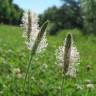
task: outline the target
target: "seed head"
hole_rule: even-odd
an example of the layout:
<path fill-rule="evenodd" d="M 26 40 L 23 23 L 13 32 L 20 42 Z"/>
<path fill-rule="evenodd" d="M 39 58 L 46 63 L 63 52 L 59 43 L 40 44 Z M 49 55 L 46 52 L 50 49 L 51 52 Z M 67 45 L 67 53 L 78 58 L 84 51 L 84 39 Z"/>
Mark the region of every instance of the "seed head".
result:
<path fill-rule="evenodd" d="M 59 47 L 59 48 L 56 53 L 57 61 L 61 66 L 64 74 L 71 77 L 76 77 L 77 67 L 79 63 L 80 58 L 79 53 L 77 50 L 77 49 L 73 43 L 73 39 L 71 34 L 68 34 L 66 38 L 65 39 L 64 45 Z"/>
<path fill-rule="evenodd" d="M 33 50 L 33 49 L 35 45 L 36 51 L 37 53 L 41 52 L 44 48 L 45 49 L 46 46 L 47 48 L 47 45 L 46 32 L 41 32 L 43 33 L 40 32 L 41 30 L 38 23 L 39 19 L 36 13 L 30 11 L 26 12 L 23 14 L 22 20 L 22 24 L 23 22 L 22 26 L 24 30 L 23 38 L 24 37 L 27 39 L 25 41 L 29 50 Z M 37 47 L 36 45 L 37 45 L 39 46 Z M 37 43 L 38 43 L 38 44 L 34 44 Z M 45 31 L 44 29 L 43 31 Z"/>
<path fill-rule="evenodd" d="M 94 85 L 92 84 L 88 84 L 87 83 L 86 88 L 90 90 L 94 89 Z"/>

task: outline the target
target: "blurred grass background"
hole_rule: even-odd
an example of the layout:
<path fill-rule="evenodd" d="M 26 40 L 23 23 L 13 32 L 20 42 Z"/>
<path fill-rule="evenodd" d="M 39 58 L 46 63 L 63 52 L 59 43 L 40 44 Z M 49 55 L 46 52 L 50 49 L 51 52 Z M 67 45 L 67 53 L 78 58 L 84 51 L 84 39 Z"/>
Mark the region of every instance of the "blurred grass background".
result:
<path fill-rule="evenodd" d="M 40 54 L 35 56 L 33 59 L 32 64 L 32 81 L 30 81 L 32 84 L 32 92 L 33 96 L 60 96 L 61 75 L 61 70 L 58 63 L 57 65 L 56 63 L 56 59 L 55 52 L 57 48 L 61 45 L 63 45 L 66 34 L 71 32 L 73 34 L 74 42 L 77 48 L 80 53 L 80 60 L 79 71 L 77 77 L 77 79 L 70 79 L 66 81 L 66 86 L 64 86 L 65 90 L 65 95 L 72 96 L 95 96 L 96 94 L 95 89 L 91 91 L 88 94 L 88 90 L 85 87 L 85 90 L 79 90 L 78 92 L 74 86 L 74 83 L 77 83 L 81 85 L 85 82 L 83 81 L 89 79 L 94 83 L 96 83 L 96 38 L 94 35 L 82 35 L 82 33 L 79 29 L 75 29 L 71 30 L 65 29 L 67 30 L 61 30 L 57 35 L 53 36 L 47 35 L 48 41 L 48 45 L 47 49 Z M 22 37 L 22 29 L 21 29 L 18 27 L 6 25 L 0 25 L 0 96 L 13 96 L 13 94 L 15 94 L 14 96 L 24 96 L 23 93 L 23 83 L 25 71 L 27 67 L 27 63 L 29 58 L 29 54 L 28 49 L 27 49 L 23 38 Z M 17 75 L 17 78 L 14 74 L 14 70 L 15 68 L 19 68 L 21 71 L 21 76 L 20 79 Z M 87 70 L 87 65 L 91 65 L 91 69 L 88 73 Z M 16 77 L 14 81 L 13 79 L 13 76 Z"/>

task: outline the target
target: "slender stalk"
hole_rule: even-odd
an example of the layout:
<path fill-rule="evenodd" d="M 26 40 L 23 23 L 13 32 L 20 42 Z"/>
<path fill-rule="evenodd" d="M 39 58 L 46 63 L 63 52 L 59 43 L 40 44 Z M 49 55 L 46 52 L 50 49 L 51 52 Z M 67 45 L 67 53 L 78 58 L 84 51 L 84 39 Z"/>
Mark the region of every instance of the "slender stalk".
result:
<path fill-rule="evenodd" d="M 33 56 L 31 53 L 29 60 L 28 66 L 25 77 L 24 82 L 24 89 L 26 85 L 26 80 L 28 76 L 28 91 L 30 91 L 29 85 L 31 84 L 29 84 L 30 80 L 30 76 L 27 75 L 30 74 L 29 71 L 31 67 L 31 64 Z M 27 93 L 29 94 L 29 92 Z M 28 95 L 28 96 L 29 96 L 30 95 Z"/>
<path fill-rule="evenodd" d="M 17 96 L 17 89 L 16 91 L 17 87 L 17 84 L 15 75 L 13 73 L 13 86 L 12 84 L 13 88 L 13 92 L 14 96 Z"/>
<path fill-rule="evenodd" d="M 62 77 L 61 89 L 61 96 L 63 96 L 63 91 L 64 79 L 64 74 Z"/>
<path fill-rule="evenodd" d="M 88 96 L 89 92 L 88 88 L 87 91 L 85 95 L 86 96 Z"/>

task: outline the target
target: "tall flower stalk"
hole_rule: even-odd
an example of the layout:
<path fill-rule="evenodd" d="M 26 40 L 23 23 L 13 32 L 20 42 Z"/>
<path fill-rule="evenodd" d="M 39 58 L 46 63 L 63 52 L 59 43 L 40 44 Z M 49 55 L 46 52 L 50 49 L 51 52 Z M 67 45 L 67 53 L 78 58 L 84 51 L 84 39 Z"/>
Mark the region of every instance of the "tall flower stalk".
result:
<path fill-rule="evenodd" d="M 71 78 L 76 77 L 77 69 L 77 67 L 79 63 L 80 58 L 79 53 L 76 48 L 74 44 L 73 43 L 73 39 L 71 34 L 68 34 L 66 38 L 65 39 L 64 45 L 59 47 L 59 49 L 58 49 L 56 54 L 58 63 L 59 63 L 62 68 L 62 77 L 61 92 L 61 96 L 65 96 L 63 94 L 63 89 L 64 81 L 66 80 L 66 76 L 73 77 Z"/>
<path fill-rule="evenodd" d="M 22 35 L 26 38 L 26 42 L 28 49 L 29 49 L 31 54 L 30 55 L 28 66 L 25 77 L 24 83 L 24 87 L 25 89 L 26 80 L 28 76 L 28 89 L 29 93 L 28 91 L 28 96 L 30 95 L 30 74 L 29 70 L 32 65 L 31 64 L 33 56 L 37 53 L 39 53 L 46 48 L 48 44 L 47 45 L 46 32 L 46 28 L 48 24 L 48 21 L 47 21 L 43 24 L 41 28 L 39 28 L 38 21 L 39 20 L 37 15 L 34 13 L 30 11 L 29 11 L 25 13 L 24 14 L 24 15 L 22 19 L 23 24 L 22 25 L 22 26 L 24 30 L 24 34 Z"/>

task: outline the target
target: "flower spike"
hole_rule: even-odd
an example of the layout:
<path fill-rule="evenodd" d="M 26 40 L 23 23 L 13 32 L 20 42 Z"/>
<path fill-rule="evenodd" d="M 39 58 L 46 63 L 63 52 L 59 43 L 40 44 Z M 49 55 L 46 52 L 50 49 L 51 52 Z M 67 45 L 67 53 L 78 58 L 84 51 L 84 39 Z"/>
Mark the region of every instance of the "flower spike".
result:
<path fill-rule="evenodd" d="M 65 39 L 64 45 L 59 47 L 59 48 L 56 53 L 57 62 L 61 65 L 63 72 L 63 74 L 71 77 L 76 77 L 77 67 L 80 61 L 80 59 L 79 52 L 78 52 L 76 47 L 75 46 L 73 42 L 73 39 L 71 34 L 68 34 L 66 38 Z"/>

